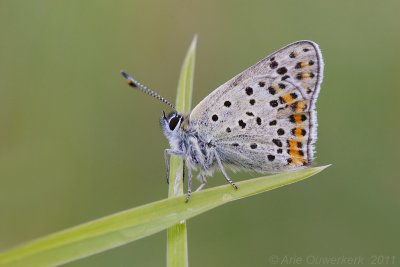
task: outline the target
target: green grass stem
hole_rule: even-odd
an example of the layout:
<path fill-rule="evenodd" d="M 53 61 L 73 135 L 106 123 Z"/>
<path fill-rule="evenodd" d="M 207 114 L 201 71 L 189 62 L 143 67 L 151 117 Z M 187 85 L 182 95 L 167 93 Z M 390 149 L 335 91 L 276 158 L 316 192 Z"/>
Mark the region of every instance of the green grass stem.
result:
<path fill-rule="evenodd" d="M 177 91 L 176 106 L 177 111 L 186 114 L 190 113 L 193 85 L 194 69 L 197 37 L 195 36 L 190 46 L 183 63 L 182 67 Z M 187 229 L 186 222 L 184 220 L 168 228 L 167 233 L 167 267 L 184 267 L 188 266 L 188 256 Z M 169 188 L 168 197 L 171 198 L 181 196 L 184 194 L 183 187 L 183 162 L 181 158 L 172 155 L 170 165 L 169 182 Z"/>

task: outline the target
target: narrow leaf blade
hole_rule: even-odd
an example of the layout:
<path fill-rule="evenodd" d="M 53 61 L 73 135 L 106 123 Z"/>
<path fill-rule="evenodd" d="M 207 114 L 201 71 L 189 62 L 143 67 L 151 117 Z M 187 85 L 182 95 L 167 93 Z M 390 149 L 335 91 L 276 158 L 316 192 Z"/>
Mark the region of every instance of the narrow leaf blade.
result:
<path fill-rule="evenodd" d="M 192 41 L 185 58 L 181 70 L 177 92 L 176 107 L 178 111 L 186 114 L 190 112 L 193 86 L 193 82 L 195 58 L 197 39 L 196 35 Z M 188 266 L 188 255 L 187 232 L 186 221 L 181 221 L 181 222 L 168 228 L 167 233 L 167 266 L 182 267 Z M 182 159 L 172 155 L 169 177 L 170 177 L 169 191 L 168 198 L 180 196 L 184 194 L 183 187 L 183 163 Z"/>
<path fill-rule="evenodd" d="M 220 186 L 194 193 L 189 203 L 185 203 L 185 196 L 166 199 L 128 210 L 90 222 L 68 229 L 18 247 L 0 254 L 0 266 L 51 266 L 63 264 L 123 245 L 166 229 L 171 226 L 229 202 L 270 190 L 305 179 L 321 171 L 328 166 L 323 166 L 258 178 L 247 180 L 237 183 L 239 189 L 235 190 L 229 185 Z"/>

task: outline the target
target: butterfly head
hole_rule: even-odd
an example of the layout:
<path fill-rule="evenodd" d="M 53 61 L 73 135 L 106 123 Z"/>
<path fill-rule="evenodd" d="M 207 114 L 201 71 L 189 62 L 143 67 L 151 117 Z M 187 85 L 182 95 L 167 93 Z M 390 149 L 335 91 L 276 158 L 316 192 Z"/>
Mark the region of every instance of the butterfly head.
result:
<path fill-rule="evenodd" d="M 161 119 L 161 125 L 163 129 L 164 132 L 167 136 L 177 134 L 184 119 L 183 115 L 175 111 L 172 111 L 167 117 L 163 111 L 163 113 Z"/>
<path fill-rule="evenodd" d="M 184 130 L 182 129 L 182 125 L 184 121 L 184 117 L 182 114 L 175 111 L 172 111 L 167 117 L 164 112 L 163 112 L 160 123 L 164 134 L 168 140 L 172 149 L 179 150 L 181 150 L 182 143 L 184 139 Z"/>

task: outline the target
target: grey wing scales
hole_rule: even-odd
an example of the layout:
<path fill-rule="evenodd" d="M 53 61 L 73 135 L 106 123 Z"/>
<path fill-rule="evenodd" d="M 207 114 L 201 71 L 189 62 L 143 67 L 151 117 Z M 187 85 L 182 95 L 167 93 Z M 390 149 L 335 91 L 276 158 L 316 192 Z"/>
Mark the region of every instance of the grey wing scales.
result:
<path fill-rule="evenodd" d="M 317 124 L 315 105 L 322 79 L 323 63 L 320 51 L 317 45 L 310 41 L 300 41 L 284 47 L 233 78 L 218 88 L 197 105 L 190 115 L 190 123 L 203 139 L 214 144 L 223 162 L 231 166 L 253 170 L 260 172 L 278 172 L 283 170 L 294 169 L 310 164 L 314 157 L 314 146 L 317 136 L 316 132 Z"/>

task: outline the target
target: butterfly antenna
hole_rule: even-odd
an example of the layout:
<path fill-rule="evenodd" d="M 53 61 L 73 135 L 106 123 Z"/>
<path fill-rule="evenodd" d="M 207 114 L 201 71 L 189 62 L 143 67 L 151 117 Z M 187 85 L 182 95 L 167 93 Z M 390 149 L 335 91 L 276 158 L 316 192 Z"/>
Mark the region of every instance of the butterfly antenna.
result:
<path fill-rule="evenodd" d="M 157 93 L 151 89 L 140 83 L 124 71 L 121 71 L 122 76 L 127 80 L 128 84 L 128 85 L 141 91 L 163 102 L 170 107 L 175 111 L 176 111 L 175 107 L 167 100 Z"/>

